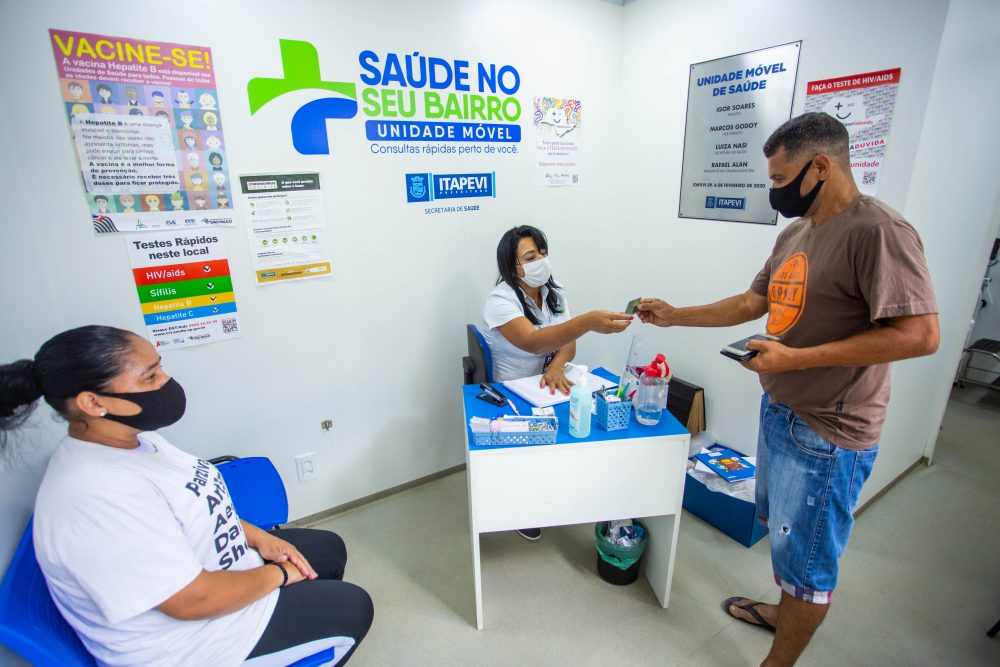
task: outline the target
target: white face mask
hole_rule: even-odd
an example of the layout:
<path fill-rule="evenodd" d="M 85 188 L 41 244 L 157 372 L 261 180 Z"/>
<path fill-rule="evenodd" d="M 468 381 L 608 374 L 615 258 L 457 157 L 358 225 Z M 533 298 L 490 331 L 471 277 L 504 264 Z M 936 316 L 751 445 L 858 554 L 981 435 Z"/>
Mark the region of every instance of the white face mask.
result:
<path fill-rule="evenodd" d="M 542 258 L 522 265 L 525 274 L 523 279 L 526 284 L 531 287 L 539 287 L 547 283 L 551 276 L 552 272 L 548 256 Z"/>

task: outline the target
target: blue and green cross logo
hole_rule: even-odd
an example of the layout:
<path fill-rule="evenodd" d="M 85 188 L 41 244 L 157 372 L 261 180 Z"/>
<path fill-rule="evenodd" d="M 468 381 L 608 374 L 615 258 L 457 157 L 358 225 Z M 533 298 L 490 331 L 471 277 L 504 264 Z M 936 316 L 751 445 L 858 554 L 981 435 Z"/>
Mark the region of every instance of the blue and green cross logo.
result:
<path fill-rule="evenodd" d="M 293 146 L 299 153 L 307 155 L 329 154 L 330 150 L 326 123 L 327 119 L 344 119 L 356 116 L 358 109 L 356 83 L 322 81 L 320 74 L 319 57 L 316 49 L 310 42 L 281 39 L 279 43 L 284 73 L 284 78 L 254 78 L 249 81 L 247 87 L 251 115 L 273 100 L 287 93 L 305 89 L 327 90 L 343 96 L 322 98 L 309 102 L 298 109 L 291 120 L 291 130 Z"/>

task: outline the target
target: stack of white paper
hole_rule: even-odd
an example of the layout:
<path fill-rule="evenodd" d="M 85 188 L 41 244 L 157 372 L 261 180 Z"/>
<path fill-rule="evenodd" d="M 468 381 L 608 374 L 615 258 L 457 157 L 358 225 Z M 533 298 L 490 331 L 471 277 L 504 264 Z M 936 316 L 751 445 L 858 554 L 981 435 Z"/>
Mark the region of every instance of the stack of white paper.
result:
<path fill-rule="evenodd" d="M 549 387 L 540 388 L 542 374 L 530 377 L 502 382 L 504 386 L 531 404 L 538 407 L 546 407 L 556 405 L 568 401 L 570 397 L 559 391 L 552 395 Z M 617 387 L 618 383 L 587 372 L 587 382 L 589 390 L 593 392 L 603 388 Z M 574 382 L 576 378 L 571 378 Z"/>

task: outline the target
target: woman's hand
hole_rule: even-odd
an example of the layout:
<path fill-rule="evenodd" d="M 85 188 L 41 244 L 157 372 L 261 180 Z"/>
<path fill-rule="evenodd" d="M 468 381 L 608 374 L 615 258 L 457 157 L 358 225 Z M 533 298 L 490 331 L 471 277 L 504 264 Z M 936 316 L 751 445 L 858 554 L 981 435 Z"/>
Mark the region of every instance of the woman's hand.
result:
<path fill-rule="evenodd" d="M 288 562 L 282 562 L 281 565 L 287 573 L 287 581 L 284 585 L 286 587 L 314 577 L 310 577 L 304 576 L 300 569 Z M 279 561 L 273 561 L 276 563 Z"/>
<path fill-rule="evenodd" d="M 318 575 L 298 550 L 291 544 L 269 533 L 263 531 L 256 538 L 254 546 L 263 559 L 283 564 L 288 573 L 288 584 L 295 583 L 304 579 L 316 579 Z"/>
<path fill-rule="evenodd" d="M 566 378 L 564 370 L 560 365 L 558 368 L 556 363 L 552 363 L 541 379 L 540 384 L 540 388 L 549 387 L 550 391 L 550 395 L 554 395 L 557 389 L 565 395 L 568 395 L 573 383 Z"/>
<path fill-rule="evenodd" d="M 632 321 L 633 316 L 624 313 L 601 310 L 596 310 L 585 313 L 581 316 L 588 330 L 591 331 L 604 334 L 617 333 L 624 331 Z"/>

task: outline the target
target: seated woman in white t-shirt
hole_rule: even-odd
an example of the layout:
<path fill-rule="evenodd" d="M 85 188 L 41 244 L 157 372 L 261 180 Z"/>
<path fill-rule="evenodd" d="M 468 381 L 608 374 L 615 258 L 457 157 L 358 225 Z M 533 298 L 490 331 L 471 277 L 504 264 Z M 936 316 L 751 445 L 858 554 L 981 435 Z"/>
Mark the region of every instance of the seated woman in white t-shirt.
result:
<path fill-rule="evenodd" d="M 367 633 L 373 618 L 372 600 L 363 589 L 342 581 L 347 555 L 343 540 L 331 531 L 288 528 L 270 534 L 238 518 L 222 476 L 212 465 L 175 447 L 155 431 L 181 419 L 187 402 L 182 387 L 165 373 L 153 345 L 133 333 L 112 327 L 86 326 L 54 336 L 41 347 L 34 358 L 0 366 L 0 445 L 6 441 L 6 432 L 20 425 L 41 398 L 68 421 L 68 436 L 54 451 L 36 498 L 33 531 L 36 556 L 57 607 L 88 650 L 103 665 L 235 665 L 244 662 L 258 666 L 284 665 L 334 647 L 334 664 L 344 664 Z"/>
<path fill-rule="evenodd" d="M 487 298 L 483 314 L 485 325 L 483 335 L 491 351 L 494 381 L 500 382 L 543 374 L 539 386 L 568 394 L 572 384 L 564 374 L 564 365 L 575 357 L 577 339 L 589 332 L 616 333 L 626 330 L 633 317 L 627 314 L 600 310 L 591 311 L 576 317 L 571 316 L 564 287 L 552 277 L 547 239 L 542 231 L 527 225 L 510 229 L 502 237 L 497 248 L 497 263 L 500 276 L 494 289 Z M 538 540 L 541 530 L 534 528 L 517 531 L 526 539 Z"/>

